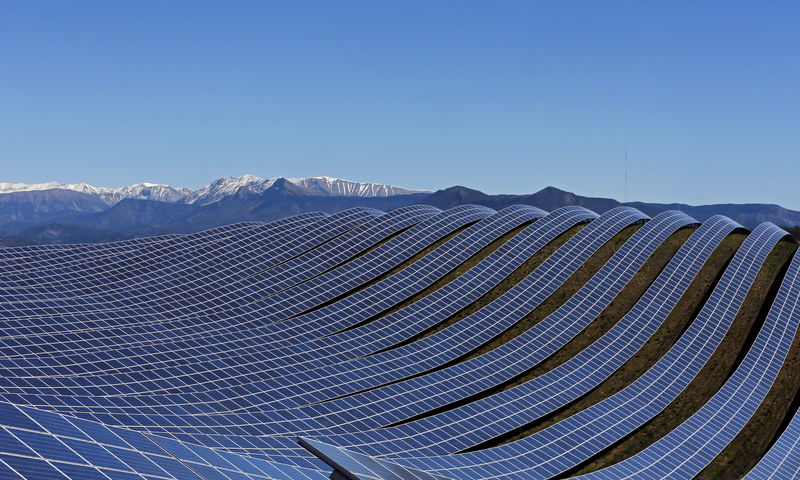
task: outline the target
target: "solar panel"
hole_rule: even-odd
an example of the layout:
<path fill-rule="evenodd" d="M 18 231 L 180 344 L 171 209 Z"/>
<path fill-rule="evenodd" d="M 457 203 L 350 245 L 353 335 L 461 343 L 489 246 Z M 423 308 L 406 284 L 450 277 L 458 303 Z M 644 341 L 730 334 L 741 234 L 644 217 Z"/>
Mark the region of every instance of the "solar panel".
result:
<path fill-rule="evenodd" d="M 0 473 L 9 474 L 2 478 L 23 478 L 27 480 L 50 478 L 81 480 L 93 478 L 124 478 L 118 475 L 127 475 L 131 478 L 186 479 L 233 478 L 290 480 L 299 479 L 328 479 L 329 475 L 322 463 L 317 469 L 304 469 L 231 454 L 193 445 L 189 446 L 171 440 L 89 422 L 31 409 L 21 410 L 10 404 L 0 402 L 0 466 Z M 55 421 L 62 425 L 69 425 L 69 430 L 52 431 L 47 427 Z"/>
<path fill-rule="evenodd" d="M 649 217 L 634 208 L 620 206 L 599 216 L 578 206 L 547 213 L 530 206 L 513 206 L 497 212 L 486 207 L 463 206 L 444 211 L 421 204 L 388 212 L 357 208 L 331 215 L 312 212 L 270 223 L 244 222 L 190 234 L 165 235 L 111 244 L 0 248 L 0 478 L 115 479 L 404 479 L 543 478 L 560 475 L 614 445 L 665 409 L 693 381 L 724 338 L 771 250 L 786 234 L 772 224 L 761 224 L 740 246 L 691 323 L 663 357 L 618 392 L 520 440 L 490 448 L 482 446 L 522 431 L 592 393 L 640 351 L 667 319 L 724 239 L 742 226 L 718 215 L 701 224 L 676 210 Z M 717 394 L 679 426 L 625 461 L 587 475 L 596 478 L 687 478 L 697 474 L 735 439 L 771 389 L 797 330 L 800 260 L 794 260 L 750 349 Z M 648 264 L 661 269 L 632 305 L 586 346 L 549 366 L 546 362 L 589 328 Z M 796 450 L 800 421 L 791 423 L 749 478 L 792 477 L 800 466 Z M 610 253 L 588 281 L 574 275 L 609 242 L 633 224 L 641 226 Z M 684 242 L 670 259 L 654 259 L 662 244 Z M 546 303 L 565 284 L 579 281 L 568 298 Z M 688 227 L 696 231 L 676 238 L 673 234 Z"/>

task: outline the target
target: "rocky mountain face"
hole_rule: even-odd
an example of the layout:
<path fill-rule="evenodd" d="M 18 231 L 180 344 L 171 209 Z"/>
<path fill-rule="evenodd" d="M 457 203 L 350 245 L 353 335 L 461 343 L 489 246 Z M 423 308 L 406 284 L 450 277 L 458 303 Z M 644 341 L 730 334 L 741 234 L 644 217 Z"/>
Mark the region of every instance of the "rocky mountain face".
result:
<path fill-rule="evenodd" d="M 40 223 L 53 220 L 78 213 L 87 213 L 98 212 L 108 209 L 108 204 L 98 196 L 67 189 L 50 189 L 48 190 L 18 191 L 9 193 L 0 194 L 0 225 L 12 223 L 23 225 L 31 223 Z"/>

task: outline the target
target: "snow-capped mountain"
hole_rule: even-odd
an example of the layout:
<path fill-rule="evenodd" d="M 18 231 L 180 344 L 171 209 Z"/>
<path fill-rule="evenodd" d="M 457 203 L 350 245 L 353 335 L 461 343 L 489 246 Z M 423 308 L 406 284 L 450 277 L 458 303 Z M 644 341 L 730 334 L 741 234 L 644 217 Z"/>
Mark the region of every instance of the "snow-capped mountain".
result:
<path fill-rule="evenodd" d="M 61 189 L 70 190 L 98 197 L 111 206 L 126 198 L 152 200 L 170 203 L 183 203 L 204 205 L 218 201 L 245 189 L 256 194 L 261 193 L 273 186 L 275 182 L 284 177 L 263 178 L 248 174 L 237 177 L 227 177 L 218 179 L 199 189 L 178 188 L 162 184 L 142 183 L 120 188 L 96 187 L 85 183 L 69 184 L 61 184 L 57 182 L 51 182 L 35 184 L 9 183 L 0 183 L 0 194 L 29 191 Z M 417 190 L 369 182 L 359 182 L 330 177 L 284 178 L 309 195 L 323 196 L 372 197 L 384 197 L 428 192 L 421 190 Z"/>
<path fill-rule="evenodd" d="M 114 204 L 123 199 L 128 198 L 142 199 L 173 203 L 181 200 L 193 191 L 187 188 L 177 188 L 162 184 L 141 183 L 116 189 L 105 196 L 110 204 Z"/>
<path fill-rule="evenodd" d="M 356 206 L 389 210 L 421 201 L 431 193 L 369 182 L 357 182 L 329 177 L 287 178 L 262 178 L 251 175 L 218 179 L 199 189 L 177 188 L 167 185 L 144 183 L 118 188 L 98 187 L 84 183 L 64 184 L 53 182 L 36 184 L 0 183 L 0 245 L 4 244 L 3 238 L 19 234 L 38 243 L 98 241 L 102 238 L 110 240 L 159 233 L 185 233 L 241 221 L 270 221 L 290 215 L 310 211 L 332 213 Z M 106 231 L 110 236 L 87 234 L 92 231 Z M 43 237 L 38 230 L 41 226 L 49 233 Z"/>
<path fill-rule="evenodd" d="M 346 196 L 367 197 L 384 197 L 417 193 L 428 193 L 427 191 L 410 189 L 406 188 L 369 182 L 356 182 L 332 177 L 322 176 L 317 177 L 295 178 L 286 178 L 292 183 L 320 195 Z"/>
<path fill-rule="evenodd" d="M 236 193 L 241 189 L 246 189 L 254 193 L 261 193 L 274 185 L 276 181 L 282 179 L 287 180 L 301 189 L 309 195 L 361 197 L 382 197 L 420 193 L 427 193 L 426 191 L 369 182 L 359 182 L 324 176 L 315 177 L 289 178 L 280 177 L 268 178 L 263 178 L 248 174 L 238 177 L 227 177 L 216 180 L 210 184 L 191 193 L 183 201 L 187 203 L 209 204 Z"/>
<path fill-rule="evenodd" d="M 174 188 L 168 185 L 147 183 L 141 183 L 119 188 L 97 187 L 85 183 L 69 184 L 61 184 L 57 182 L 42 183 L 29 185 L 18 183 L 0 183 L 0 194 L 27 191 L 34 191 L 58 189 L 75 191 L 98 197 L 109 206 L 113 205 L 126 198 L 152 200 L 173 203 L 181 200 L 191 193 L 192 189 L 180 188 Z"/>
<path fill-rule="evenodd" d="M 184 198 L 182 202 L 189 203 L 206 204 L 216 202 L 227 196 L 236 194 L 241 189 L 245 188 L 255 193 L 260 193 L 272 186 L 277 178 L 262 178 L 249 174 L 238 177 L 226 177 L 218 179 L 203 187 L 193 191 Z"/>

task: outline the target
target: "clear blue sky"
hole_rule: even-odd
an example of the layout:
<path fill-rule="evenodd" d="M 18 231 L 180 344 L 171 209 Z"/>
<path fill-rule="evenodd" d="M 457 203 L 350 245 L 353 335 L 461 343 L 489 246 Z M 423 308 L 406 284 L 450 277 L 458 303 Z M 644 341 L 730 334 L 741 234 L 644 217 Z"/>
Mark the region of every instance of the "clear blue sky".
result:
<path fill-rule="evenodd" d="M 582 194 L 623 198 L 623 149 L 629 148 L 629 200 L 689 202 L 772 202 L 800 210 L 800 2 L 794 1 L 394 1 L 81 1 L 3 0 L 0 4 L 0 181 L 39 182 L 51 180 L 117 186 L 145 181 L 197 187 L 217 177 L 251 173 L 261 176 L 334 176 L 432 189 L 461 184 L 493 193 L 530 193 L 550 184 Z"/>

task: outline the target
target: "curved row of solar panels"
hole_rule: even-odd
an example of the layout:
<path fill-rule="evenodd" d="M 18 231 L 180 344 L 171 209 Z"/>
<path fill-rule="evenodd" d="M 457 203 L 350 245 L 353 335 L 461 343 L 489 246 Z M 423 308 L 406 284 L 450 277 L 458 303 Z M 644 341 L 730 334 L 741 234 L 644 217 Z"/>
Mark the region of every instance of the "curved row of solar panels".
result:
<path fill-rule="evenodd" d="M 307 213 L 271 223 L 241 223 L 192 234 L 160 236 L 105 244 L 17 247 L 0 249 L 0 478 L 136 480 L 344 479 L 371 480 L 594 478 L 800 478 L 800 417 L 798 413 L 800 292 L 800 257 L 785 231 L 767 222 L 750 231 L 721 215 L 700 223 L 681 212 L 669 211 L 650 218 L 634 208 L 620 207 L 599 215 L 578 206 L 548 212 L 520 205 L 497 211 L 473 205 L 445 210 L 418 205 L 387 212 L 357 208 L 335 214 Z"/>

